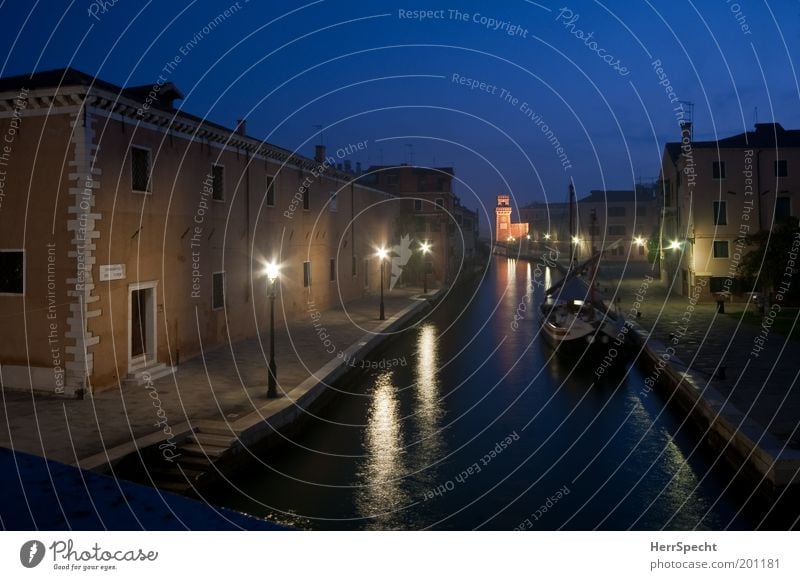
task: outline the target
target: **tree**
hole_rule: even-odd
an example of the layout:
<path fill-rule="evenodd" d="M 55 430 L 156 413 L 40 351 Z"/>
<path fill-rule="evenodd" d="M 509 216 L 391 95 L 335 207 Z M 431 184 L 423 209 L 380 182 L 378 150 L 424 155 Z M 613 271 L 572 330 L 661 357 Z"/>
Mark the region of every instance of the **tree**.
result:
<path fill-rule="evenodd" d="M 780 283 L 788 281 L 792 282 L 789 292 L 785 293 L 786 297 L 796 298 L 800 292 L 800 281 L 786 277 L 788 261 L 796 240 L 800 239 L 800 230 L 797 217 L 791 217 L 786 221 L 775 226 L 771 232 L 763 230 L 745 237 L 744 241 L 746 245 L 754 248 L 743 256 L 738 266 L 738 273 L 746 279 L 754 281 L 754 286 L 768 295 L 776 290 Z M 798 251 L 795 245 L 794 252 Z"/>

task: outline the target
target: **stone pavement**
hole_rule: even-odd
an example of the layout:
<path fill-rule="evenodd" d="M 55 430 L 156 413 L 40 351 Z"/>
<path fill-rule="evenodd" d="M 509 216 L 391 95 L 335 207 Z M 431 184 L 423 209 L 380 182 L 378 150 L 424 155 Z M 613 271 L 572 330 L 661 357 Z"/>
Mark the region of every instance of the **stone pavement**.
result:
<path fill-rule="evenodd" d="M 689 297 L 674 294 L 668 295 L 667 288 L 656 276 L 646 289 L 641 309 L 642 316 L 636 321 L 655 338 L 668 346 L 672 345 L 681 363 L 702 377 L 742 413 L 760 425 L 790 448 L 800 449 L 800 385 L 797 378 L 800 373 L 800 343 L 773 331 L 766 334 L 765 349 L 753 350 L 757 339 L 762 336 L 762 327 L 741 319 L 745 304 L 725 304 L 726 314 L 718 314 L 715 304 L 691 304 Z M 635 265 L 628 268 L 621 283 L 622 268 L 602 266 L 600 286 L 619 290 L 621 311 L 628 317 L 645 277 L 651 271 L 647 265 Z M 724 367 L 724 379 L 719 373 Z"/>
<path fill-rule="evenodd" d="M 262 336 L 223 346 L 181 363 L 175 374 L 153 381 L 153 388 L 130 386 L 116 387 L 82 400 L 32 398 L 29 394 L 0 391 L 1 422 L 0 446 L 71 464 L 141 438 L 157 443 L 165 419 L 170 428 L 177 433 L 196 421 L 205 419 L 233 421 L 266 404 L 268 330 Z M 368 339 L 371 332 L 379 326 L 377 296 L 370 296 L 346 304 L 346 311 L 341 308 L 310 313 L 287 324 L 276 320 L 276 358 L 279 393 L 289 393 L 337 357 L 338 352 Z M 422 300 L 420 288 L 396 288 L 385 295 L 386 319 Z"/>

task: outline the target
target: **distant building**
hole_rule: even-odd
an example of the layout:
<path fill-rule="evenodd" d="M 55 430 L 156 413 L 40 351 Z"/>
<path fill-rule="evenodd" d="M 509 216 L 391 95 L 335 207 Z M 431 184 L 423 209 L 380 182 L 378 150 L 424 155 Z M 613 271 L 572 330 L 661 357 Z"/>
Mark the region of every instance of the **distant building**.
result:
<path fill-rule="evenodd" d="M 409 234 L 414 241 L 412 249 L 418 249 L 424 241 L 431 245 L 430 255 L 426 259 L 431 263 L 430 280 L 441 283 L 452 283 L 458 275 L 460 266 L 472 262 L 475 256 L 478 236 L 478 213 L 462 205 L 453 191 L 453 180 L 454 172 L 452 167 L 429 168 L 403 164 L 392 166 L 372 166 L 359 178 L 359 182 L 406 199 L 405 204 L 398 218 L 397 230 Z M 406 271 L 417 279 L 422 273 L 412 265 Z"/>
<path fill-rule="evenodd" d="M 640 184 L 633 190 L 592 190 L 589 195 L 578 200 L 576 204 L 577 223 L 576 232 L 577 242 L 579 246 L 579 255 L 587 257 L 595 252 L 610 246 L 603 256 L 603 260 L 618 261 L 646 261 L 648 257 L 647 245 L 650 239 L 658 239 L 659 227 L 660 202 L 656 196 L 656 184 Z"/>
<path fill-rule="evenodd" d="M 742 284 L 737 273 L 738 264 L 748 249 L 743 243 L 744 236 L 772 228 L 775 224 L 797 215 L 800 208 L 800 130 L 787 130 L 777 123 L 758 123 L 753 130 L 715 141 L 693 141 L 691 123 L 686 122 L 681 125 L 681 141 L 666 143 L 662 157 L 661 178 L 664 212 L 661 249 L 663 256 L 663 275 L 679 278 L 672 288 L 686 296 L 698 289 L 703 299 L 711 299 L 716 292 L 729 292 L 735 296 L 750 290 Z"/>
<path fill-rule="evenodd" d="M 529 229 L 528 223 L 524 222 L 514 223 L 511 221 L 512 209 L 510 202 L 510 196 L 502 194 L 497 196 L 497 202 L 495 210 L 496 217 L 495 242 L 508 242 L 522 239 L 528 235 Z"/>
<path fill-rule="evenodd" d="M 569 204 L 565 202 L 533 202 L 519 208 L 521 221 L 529 225 L 529 234 L 534 241 L 541 242 L 568 242 L 570 237 L 569 232 Z"/>
<path fill-rule="evenodd" d="M 355 175 L 335 169 L 332 158 L 309 159 L 245 134 L 243 121 L 233 130 L 179 110 L 172 103 L 182 96 L 173 85 L 123 88 L 70 69 L 0 79 L 0 133 L 6 137 L 0 149 L 0 317 L 3 328 L 0 356 L 3 387 L 71 396 L 132 383 L 170 371 L 180 362 L 205 350 L 254 335 L 268 324 L 268 301 L 264 262 L 274 259 L 282 264 L 279 318 L 308 316 L 308 303 L 321 310 L 377 291 L 380 278 L 375 246 L 393 243 L 399 206 L 392 195 L 356 182 Z M 361 149 L 362 145 L 343 146 L 342 151 Z"/>

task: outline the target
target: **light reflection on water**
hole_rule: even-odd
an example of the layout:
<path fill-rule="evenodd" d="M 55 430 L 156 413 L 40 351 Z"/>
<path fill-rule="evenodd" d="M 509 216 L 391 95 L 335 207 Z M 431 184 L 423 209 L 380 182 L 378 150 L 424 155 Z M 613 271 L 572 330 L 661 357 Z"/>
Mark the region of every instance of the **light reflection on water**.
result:
<path fill-rule="evenodd" d="M 472 304 L 457 294 L 421 324 L 388 344 L 382 355 L 388 358 L 405 357 L 409 364 L 387 370 L 373 370 L 356 377 L 355 397 L 341 397 L 320 412 L 325 421 L 313 421 L 297 438 L 299 445 L 268 455 L 269 469 L 253 469 L 235 482 L 260 504 L 233 491 L 214 497 L 215 502 L 259 515 L 266 509 L 302 515 L 310 528 L 433 528 L 470 529 L 489 520 L 489 529 L 513 529 L 558 489 L 569 483 L 570 497 L 535 524 L 538 529 L 624 529 L 630 526 L 641 529 L 742 526 L 729 499 L 718 500 L 724 481 L 707 472 L 708 463 L 700 453 L 690 456 L 695 440 L 656 394 L 641 396 L 644 378 L 640 369 L 627 367 L 598 379 L 593 372 L 559 356 L 539 340 L 535 309 L 542 297 L 541 286 L 548 286 L 558 274 L 518 260 L 498 258 Z M 520 438 L 479 473 L 459 482 L 457 477 L 514 430 Z M 449 481 L 448 493 L 427 496 Z"/>
<path fill-rule="evenodd" d="M 386 519 L 391 517 L 391 512 L 401 507 L 405 498 L 402 482 L 402 477 L 405 471 L 403 460 L 403 441 L 398 401 L 391 371 L 380 373 L 376 380 L 364 436 L 365 458 L 362 469 L 358 472 L 358 482 L 361 486 L 357 494 L 356 501 L 358 515 L 375 518 L 372 523 L 378 527 L 386 527 Z"/>
<path fill-rule="evenodd" d="M 421 491 L 435 484 L 436 464 L 444 450 L 440 421 L 444 414 L 440 398 L 438 342 L 436 328 L 433 324 L 424 324 L 418 330 L 414 375 L 416 381 L 409 387 L 394 384 L 392 371 L 382 373 L 376 379 L 364 437 L 365 455 L 362 468 L 358 471 L 356 485 L 360 488 L 355 502 L 359 517 L 371 518 L 367 526 L 381 529 L 402 526 L 404 522 L 403 509 L 413 502 L 411 491 Z M 413 407 L 407 415 L 402 416 L 397 388 L 412 388 L 413 392 Z"/>

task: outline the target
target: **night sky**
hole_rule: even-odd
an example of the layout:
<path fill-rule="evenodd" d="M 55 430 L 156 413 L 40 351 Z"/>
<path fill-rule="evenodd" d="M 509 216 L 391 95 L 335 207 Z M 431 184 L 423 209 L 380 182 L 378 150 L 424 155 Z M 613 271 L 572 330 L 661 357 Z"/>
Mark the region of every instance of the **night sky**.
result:
<path fill-rule="evenodd" d="M 680 137 L 674 110 L 679 101 L 692 102 L 695 139 L 711 139 L 752 129 L 753 122 L 779 122 L 786 128 L 800 128 L 800 86 L 795 58 L 800 54 L 800 1 L 792 0 L 770 2 L 678 1 L 536 3 L 525 0 L 456 3 L 324 0 L 316 2 L 217 1 L 169 2 L 120 0 L 105 3 L 51 1 L 2 3 L 0 14 L 6 33 L 2 37 L 2 76 L 70 66 L 120 85 L 150 84 L 161 75 L 184 91 L 182 109 L 232 127 L 239 118 L 247 117 L 249 134 L 312 157 L 314 144 L 323 141 L 330 150 L 366 140 L 369 146 L 352 159 L 365 165 L 406 163 L 455 167 L 458 193 L 467 206 L 494 205 L 494 195 L 509 190 L 519 205 L 537 200 L 566 201 L 568 179 L 574 179 L 579 196 L 598 188 L 621 189 L 657 176 L 664 142 Z M 209 26 L 220 13 L 233 6 L 230 15 Z M 415 17 L 415 10 L 431 10 L 423 21 Z M 564 153 L 560 159 L 552 139 L 557 139 Z"/>

